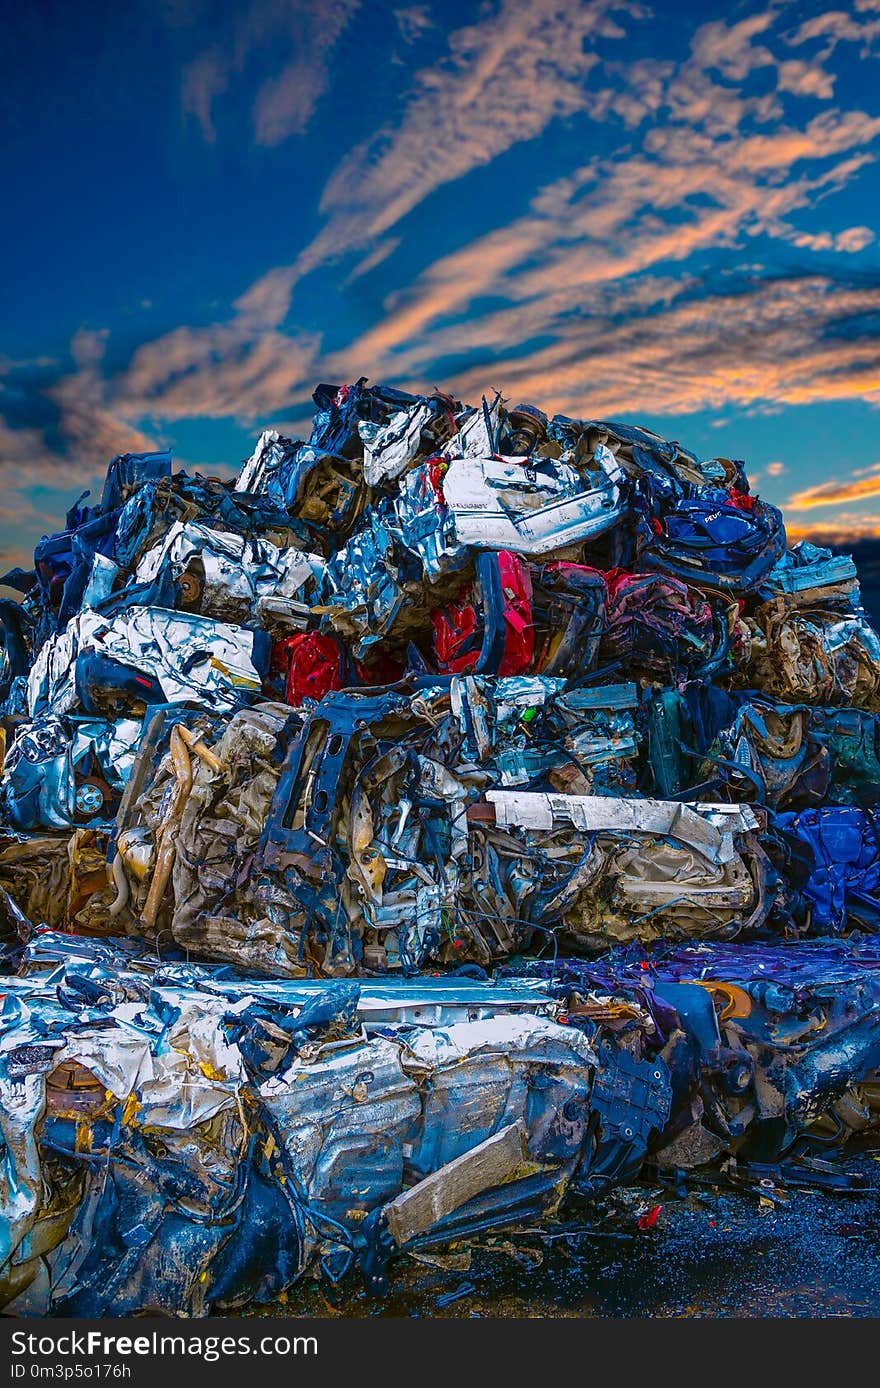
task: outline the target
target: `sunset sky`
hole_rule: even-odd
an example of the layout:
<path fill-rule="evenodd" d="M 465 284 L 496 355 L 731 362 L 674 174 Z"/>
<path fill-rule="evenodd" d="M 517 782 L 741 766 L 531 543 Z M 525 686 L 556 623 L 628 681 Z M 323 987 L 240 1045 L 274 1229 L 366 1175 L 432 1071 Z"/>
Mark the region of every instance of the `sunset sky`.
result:
<path fill-rule="evenodd" d="M 4 310 L 0 319 L 0 543 L 5 564 L 22 563 L 83 487 L 96 488 L 113 453 L 172 444 L 179 466 L 230 473 L 266 425 L 307 433 L 314 384 L 365 377 L 414 390 L 445 388 L 472 402 L 487 390 L 577 416 L 642 422 L 704 454 L 745 457 L 758 492 L 784 507 L 791 532 L 880 533 L 880 63 L 880 0 L 821 5 L 530 0 L 402 5 L 311 0 L 213 4 L 208 0 L 34 0 L 6 13 L 0 67 L 5 143 Z"/>

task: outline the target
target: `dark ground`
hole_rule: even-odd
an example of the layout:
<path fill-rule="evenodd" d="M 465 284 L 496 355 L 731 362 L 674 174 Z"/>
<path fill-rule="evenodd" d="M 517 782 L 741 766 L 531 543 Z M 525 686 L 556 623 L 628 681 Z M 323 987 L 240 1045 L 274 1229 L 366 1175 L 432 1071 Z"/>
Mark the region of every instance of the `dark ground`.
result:
<path fill-rule="evenodd" d="M 345 1283 L 345 1295 L 307 1281 L 272 1315 L 452 1317 L 782 1317 L 880 1317 L 880 1158 L 867 1156 L 853 1164 L 869 1183 L 865 1193 L 836 1194 L 789 1190 L 788 1204 L 779 1206 L 738 1191 L 690 1192 L 684 1201 L 646 1186 L 626 1193 L 631 1228 L 638 1212 L 662 1204 L 654 1229 L 622 1233 L 609 1229 L 602 1235 L 542 1239 L 536 1234 L 502 1235 L 472 1252 L 453 1252 L 451 1265 L 437 1266 L 404 1257 L 392 1269 L 390 1291 L 382 1303 L 366 1297 L 356 1272 Z"/>

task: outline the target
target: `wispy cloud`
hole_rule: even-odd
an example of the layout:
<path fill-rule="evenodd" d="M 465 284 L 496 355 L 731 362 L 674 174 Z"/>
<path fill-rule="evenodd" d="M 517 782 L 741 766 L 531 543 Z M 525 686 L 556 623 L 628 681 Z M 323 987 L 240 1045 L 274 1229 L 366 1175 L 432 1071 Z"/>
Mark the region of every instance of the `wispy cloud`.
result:
<path fill-rule="evenodd" d="M 824 40 L 814 60 L 819 63 L 831 56 L 837 46 L 842 43 L 857 44 L 859 56 L 868 57 L 872 51 L 872 45 L 880 36 L 880 5 L 855 0 L 853 8 L 848 11 L 842 8 L 830 8 L 802 22 L 786 36 L 788 42 L 797 47 L 815 40 Z"/>
<path fill-rule="evenodd" d="M 625 31 L 616 20 L 647 14 L 642 8 L 629 0 L 501 0 L 496 10 L 480 21 L 449 33 L 446 53 L 433 65 L 417 72 L 404 99 L 402 116 L 353 148 L 329 178 L 320 204 L 327 224 L 298 260 L 299 273 L 307 273 L 328 259 L 382 237 L 433 192 L 483 166 L 520 143 L 540 136 L 553 121 L 588 110 L 594 98 L 587 80 L 599 61 L 595 48 L 597 41 L 624 39 Z"/>
<path fill-rule="evenodd" d="M 0 468 L 6 488 L 6 501 L 27 520 L 34 520 L 31 503 L 25 499 L 24 489 L 35 486 L 71 489 L 91 486 L 104 475 L 107 461 L 119 452 L 148 450 L 156 446 L 155 441 L 109 405 L 110 387 L 101 368 L 107 335 L 102 331 L 80 330 L 70 344 L 73 371 L 32 376 L 6 371 L 6 409 L 0 408 Z"/>
<path fill-rule="evenodd" d="M 880 462 L 869 469 L 860 469 L 861 475 L 819 484 L 799 491 L 790 498 L 787 504 L 790 509 L 797 511 L 829 506 L 836 506 L 859 501 L 876 496 L 880 496 Z"/>
<path fill-rule="evenodd" d="M 841 514 L 834 518 L 801 520 L 786 515 L 786 532 L 789 544 L 806 538 L 814 543 L 845 548 L 860 541 L 880 538 L 880 514 L 851 512 Z"/>
<path fill-rule="evenodd" d="M 508 344 L 528 339 L 530 305 L 509 316 L 502 312 L 472 325 L 473 365 L 452 372 L 451 385 L 468 395 L 496 383 L 508 393 L 539 400 L 548 408 L 607 416 L 640 413 L 681 414 L 731 405 L 752 409 L 857 398 L 880 400 L 877 341 L 858 332 L 857 325 L 863 314 L 880 310 L 880 289 L 846 287 L 825 279 L 799 277 L 707 289 L 700 283 L 643 282 L 631 300 L 618 286 L 596 294 L 589 318 L 575 312 L 565 317 L 564 291 L 559 290 L 551 342 L 514 349 Z M 431 334 L 434 352 L 443 351 L 444 335 Z"/>
<path fill-rule="evenodd" d="M 840 44 L 869 48 L 880 39 L 880 8 L 865 3 L 784 28 L 793 7 L 779 2 L 734 22 L 715 20 L 699 26 L 682 58 L 632 56 L 625 44 L 649 18 L 637 4 L 594 0 L 491 0 L 472 23 L 445 33 L 436 10 L 417 5 L 388 14 L 389 26 L 420 55 L 430 35 L 434 59 L 403 80 L 380 129 L 354 146 L 330 173 L 321 200 L 324 227 L 300 254 L 258 278 L 214 324 L 179 327 L 139 346 L 122 368 L 104 363 L 105 336 L 86 331 L 70 347 L 75 368 L 39 388 L 54 409 L 63 468 L 99 467 L 119 447 L 147 446 L 181 418 L 297 418 L 316 378 L 371 376 L 413 386 L 448 385 L 470 399 L 490 384 L 564 412 L 680 414 L 733 406 L 752 410 L 854 398 L 880 403 L 875 321 L 880 305 L 878 278 L 850 268 L 874 241 L 870 226 L 815 215 L 868 171 L 880 147 L 880 118 L 853 105 L 834 65 Z M 306 127 L 324 88 L 332 50 L 355 11 L 355 0 L 332 9 L 251 0 L 231 23 L 226 10 L 214 46 L 193 60 L 185 77 L 185 103 L 209 139 L 220 121 L 220 97 L 251 78 L 253 65 L 270 53 L 274 66 L 257 81 L 249 108 L 254 138 L 271 145 Z M 475 237 L 461 231 L 451 251 L 425 264 L 407 231 L 406 217 L 442 189 L 450 225 L 470 226 L 466 177 L 565 121 L 579 156 L 564 175 L 517 188 L 517 217 L 500 212 L 494 229 Z M 330 331 L 289 326 L 305 276 L 320 267 L 328 285 L 326 320 L 333 316 L 332 293 L 357 295 L 399 262 L 408 276 L 378 305 L 364 294 L 363 329 L 344 347 L 325 348 Z M 880 492 L 873 472 L 865 477 L 800 490 L 801 509 L 859 501 Z M 25 420 L 10 441 L 10 456 L 47 446 L 47 430 Z M 327 262 L 346 257 L 335 281 Z M 711 268 L 722 250 L 730 272 Z"/>
<path fill-rule="evenodd" d="M 231 62 L 227 55 L 219 48 L 212 48 L 200 54 L 189 63 L 183 72 L 181 92 L 181 109 L 185 117 L 194 116 L 205 140 L 213 144 L 216 139 L 216 130 L 214 122 L 214 107 L 216 99 L 227 89 L 231 72 Z"/>
<path fill-rule="evenodd" d="M 428 5 L 418 4 L 393 10 L 394 18 L 401 36 L 406 43 L 410 44 L 416 42 L 438 26 L 432 17 Z"/>
<path fill-rule="evenodd" d="M 516 143 L 540 135 L 553 119 L 586 109 L 593 98 L 584 81 L 599 60 L 591 46 L 597 40 L 624 37 L 614 16 L 638 16 L 643 12 L 629 0 L 502 0 L 477 22 L 448 34 L 446 55 L 415 75 L 398 124 L 387 126 L 344 158 L 327 183 L 321 204 L 327 218 L 325 228 L 293 264 L 272 270 L 237 301 L 232 319 L 202 328 L 182 327 L 138 349 L 114 394 L 124 414 L 170 419 L 218 413 L 249 419 L 300 404 L 318 355 L 317 335 L 276 332 L 288 309 L 294 283 L 331 256 L 360 247 L 369 248 L 348 282 L 368 272 L 394 251 L 399 239 L 385 234 L 431 192 L 497 157 Z M 262 42 L 272 27 L 261 8 L 260 20 L 247 42 L 239 37 L 215 56 L 223 71 L 241 67 L 253 43 Z M 257 100 L 264 136 L 281 100 L 280 77 L 262 88 Z M 422 11 L 403 20 L 411 35 L 426 25 Z"/>
<path fill-rule="evenodd" d="M 283 267 L 267 273 L 236 301 L 231 320 L 197 328 L 182 327 L 142 346 L 135 352 L 127 369 L 109 384 L 115 407 L 127 418 L 150 417 L 167 421 L 191 417 L 234 417 L 248 422 L 288 407 L 299 398 L 317 355 L 318 336 L 306 334 L 294 337 L 277 329 L 289 310 L 293 274 Z"/>
<path fill-rule="evenodd" d="M 849 280 L 827 264 L 807 273 L 747 278 L 738 286 L 696 285 L 687 266 L 701 252 L 754 245 L 760 238 L 808 252 L 857 254 L 874 240 L 870 227 L 854 226 L 833 234 L 809 232 L 798 217 L 851 182 L 876 156 L 880 119 L 859 110 L 831 107 L 800 120 L 786 119 L 777 94 L 745 95 L 742 86 L 759 68 L 776 69 L 779 89 L 794 92 L 789 57 L 770 50 L 778 7 L 732 25 L 715 21 L 698 29 L 684 64 L 650 60 L 615 69 L 612 87 L 593 82 L 593 111 L 642 131 L 641 146 L 592 160 L 536 192 L 529 212 L 435 261 L 412 284 L 386 298 L 380 319 L 327 363 L 337 373 L 363 372 L 416 382 L 452 367 L 454 385 L 483 386 L 487 370 L 511 389 L 541 391 L 561 408 L 572 408 L 585 389 L 608 407 L 679 412 L 733 403 L 754 406 L 862 396 L 878 399 L 877 354 L 870 335 L 859 330 L 859 318 L 879 307 L 875 284 Z M 795 94 L 827 99 L 834 83 L 822 81 L 821 88 Z M 341 230 L 334 213 L 327 235 Z M 789 34 L 788 50 L 801 40 Z"/>
<path fill-rule="evenodd" d="M 876 238 L 875 231 L 865 226 L 853 226 L 836 235 L 834 239 L 834 248 L 845 253 L 857 253 L 873 243 Z"/>
<path fill-rule="evenodd" d="M 334 0 L 333 5 L 314 0 L 252 0 L 242 9 L 234 11 L 220 5 L 214 23 L 219 37 L 184 66 L 181 87 L 181 105 L 184 116 L 194 116 L 207 142 L 217 141 L 216 110 L 219 100 L 229 91 L 239 96 L 239 85 L 248 79 L 253 62 L 263 60 L 251 105 L 252 134 L 257 144 L 271 146 L 306 132 L 319 100 L 328 86 L 333 50 L 358 7 L 359 0 Z M 264 66 L 267 56 L 271 67 L 267 73 Z"/>
<path fill-rule="evenodd" d="M 734 82 L 741 82 L 753 72 L 763 67 L 775 66 L 775 58 L 767 47 L 754 41 L 757 36 L 765 34 L 772 27 L 775 17 L 774 6 L 731 24 L 721 20 L 705 23 L 698 30 L 690 46 L 694 63 L 702 70 L 718 72 L 721 76 Z"/>

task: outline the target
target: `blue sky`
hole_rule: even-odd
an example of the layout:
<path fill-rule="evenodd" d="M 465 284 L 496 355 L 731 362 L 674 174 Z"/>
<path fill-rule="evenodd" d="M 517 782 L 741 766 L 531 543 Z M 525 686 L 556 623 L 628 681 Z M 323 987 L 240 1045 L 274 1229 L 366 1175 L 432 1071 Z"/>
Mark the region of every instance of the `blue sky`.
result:
<path fill-rule="evenodd" d="M 745 457 L 760 493 L 785 507 L 791 533 L 880 534 L 880 174 L 880 0 L 760 4 L 523 0 L 403 5 L 312 0 L 32 2 L 6 14 L 0 66 L 7 200 L 0 236 L 6 270 L 0 332 L 0 542 L 6 562 L 21 562 L 81 489 L 96 486 L 114 452 L 171 444 L 180 465 L 229 474 L 264 425 L 305 432 L 315 383 L 369 377 L 413 389 L 441 387 L 472 401 L 489 388 L 574 415 L 643 422 L 705 454 Z"/>

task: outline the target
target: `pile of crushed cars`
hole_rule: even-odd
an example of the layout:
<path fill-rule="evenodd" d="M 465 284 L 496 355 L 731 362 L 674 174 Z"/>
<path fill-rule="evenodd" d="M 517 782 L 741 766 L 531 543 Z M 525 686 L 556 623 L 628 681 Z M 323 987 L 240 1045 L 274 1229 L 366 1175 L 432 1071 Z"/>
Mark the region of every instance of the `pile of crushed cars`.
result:
<path fill-rule="evenodd" d="M 202 1314 L 284 1299 L 302 1275 L 360 1275 L 381 1294 L 396 1255 L 582 1218 L 639 1178 L 677 1186 L 691 1178 L 847 1183 L 842 1160 L 880 1133 L 880 667 L 880 640 L 863 612 L 853 561 L 803 542 L 788 548 L 781 513 L 752 493 L 741 462 L 701 459 L 643 428 L 556 416 L 494 397 L 473 408 L 442 394 L 418 397 L 361 382 L 318 388 L 308 442 L 265 431 L 234 482 L 175 472 L 169 452 L 117 457 L 98 505 L 74 505 L 64 530 L 37 545 L 33 570 L 3 576 L 23 597 L 0 603 L 0 921 L 5 972 L 0 1020 L 0 1298 L 18 1314 Z"/>

